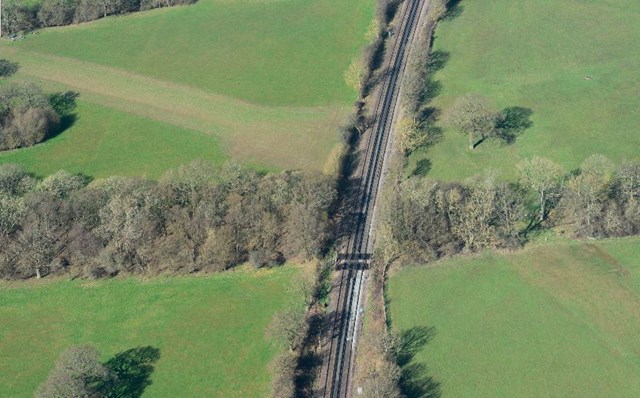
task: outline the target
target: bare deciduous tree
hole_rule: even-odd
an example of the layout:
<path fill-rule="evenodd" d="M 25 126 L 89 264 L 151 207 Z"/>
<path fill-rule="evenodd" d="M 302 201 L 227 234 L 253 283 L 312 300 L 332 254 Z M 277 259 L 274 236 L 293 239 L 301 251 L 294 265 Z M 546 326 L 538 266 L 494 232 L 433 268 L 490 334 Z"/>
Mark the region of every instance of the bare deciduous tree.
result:
<path fill-rule="evenodd" d="M 547 210 L 547 206 L 550 200 L 558 198 L 561 193 L 561 184 L 566 172 L 560 165 L 550 160 L 536 156 L 530 159 L 526 159 L 518 164 L 517 167 L 520 173 L 520 184 L 527 189 L 536 192 L 538 196 L 539 206 L 539 214 L 538 219 L 540 223 L 546 218 Z"/>
<path fill-rule="evenodd" d="M 87 345 L 70 347 L 61 354 L 47 379 L 37 390 L 35 396 L 39 398 L 76 397 L 96 398 L 101 396 L 100 389 L 104 382 L 111 378 L 111 374 L 108 368 L 100 363 L 100 354 L 94 347 Z"/>
<path fill-rule="evenodd" d="M 397 128 L 399 148 L 404 154 L 410 154 L 418 148 L 426 144 L 430 139 L 427 129 L 420 123 L 412 118 L 404 118 L 399 121 Z"/>
<path fill-rule="evenodd" d="M 468 141 L 469 149 L 472 150 L 494 133 L 496 120 L 496 113 L 490 109 L 489 103 L 487 99 L 481 96 L 474 94 L 468 94 L 457 99 L 450 110 L 448 115 L 448 119 L 450 123 L 468 137 Z"/>

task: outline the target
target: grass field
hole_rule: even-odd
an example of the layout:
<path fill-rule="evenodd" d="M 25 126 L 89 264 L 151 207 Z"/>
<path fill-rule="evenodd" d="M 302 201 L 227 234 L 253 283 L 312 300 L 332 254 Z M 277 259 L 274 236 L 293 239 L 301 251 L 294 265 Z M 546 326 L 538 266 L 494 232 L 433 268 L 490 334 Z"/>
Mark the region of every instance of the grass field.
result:
<path fill-rule="evenodd" d="M 262 168 L 296 168 L 322 170 L 339 141 L 338 129 L 345 121 L 357 94 L 344 83 L 344 72 L 366 42 L 365 33 L 373 16 L 374 0 L 341 1 L 337 0 L 202 0 L 192 6 L 157 10 L 101 20 L 76 26 L 48 29 L 17 42 L 0 44 L 0 56 L 20 63 L 21 68 L 16 77 L 42 81 L 48 86 L 59 90 L 72 89 L 81 93 L 81 100 L 184 129 L 193 130 L 216 137 L 226 156 Z M 103 123 L 100 116 L 85 123 Z M 175 146 L 175 152 L 183 152 L 182 146 Z M 51 146 L 51 157 L 59 156 Z M 109 118 L 117 117 L 123 113 L 113 113 Z"/>
<path fill-rule="evenodd" d="M 459 397 L 536 397 L 545 396 L 636 397 L 640 395 L 640 341 L 640 238 L 594 242 L 572 242 L 530 247 L 516 254 L 489 254 L 443 261 L 433 268 L 419 267 L 405 268 L 391 277 L 389 291 L 393 329 L 401 331 L 417 327 L 431 327 L 432 339 L 414 358 L 416 386 L 424 385 L 428 376 L 438 383 L 443 396 Z"/>
<path fill-rule="evenodd" d="M 32 281 L 25 283 L 0 283 L 0 383 L 3 397 L 31 397 L 34 390 L 46 377 L 59 353 L 71 345 L 86 343 L 95 344 L 106 360 L 128 349 L 149 346 L 159 349 L 160 356 L 150 377 L 152 384 L 146 388 L 144 396 L 155 397 L 197 396 L 218 397 L 268 397 L 270 389 L 269 363 L 277 352 L 277 347 L 266 339 L 265 330 L 275 312 L 298 299 L 289 287 L 296 272 L 292 267 L 283 270 L 260 272 L 235 272 L 203 277 L 157 278 L 146 281 L 123 279 L 96 281 Z"/>
<path fill-rule="evenodd" d="M 0 163 L 20 163 L 26 170 L 41 176 L 46 176 L 62 169 L 74 173 L 81 173 L 95 177 L 106 177 L 110 175 L 160 177 L 166 170 L 189 162 L 194 159 L 201 159 L 218 163 L 226 158 L 215 136 L 184 129 L 150 119 L 115 110 L 89 102 L 82 101 L 77 111 L 79 116 L 77 121 L 65 132 L 34 147 L 5 152 L 0 152 Z"/>
<path fill-rule="evenodd" d="M 434 78 L 442 84 L 442 92 L 433 105 L 446 111 L 455 98 L 471 92 L 487 96 L 498 110 L 513 106 L 527 107 L 533 111 L 533 125 L 510 147 L 485 142 L 472 152 L 467 149 L 466 137 L 448 129 L 442 141 L 426 153 L 417 154 L 412 161 L 425 156 L 433 162 L 430 176 L 448 180 L 459 180 L 488 168 L 500 170 L 508 179 L 515 175 L 513 165 L 523 158 L 538 155 L 554 159 L 569 169 L 575 168 L 591 153 L 601 153 L 615 160 L 638 158 L 640 150 L 640 59 L 637 55 L 637 44 L 640 39 L 640 2 L 633 0 L 565 0 L 495 0 L 490 2 L 464 1 L 460 3 L 462 11 L 459 17 L 439 24 L 434 48 L 451 54 L 448 63 Z"/>

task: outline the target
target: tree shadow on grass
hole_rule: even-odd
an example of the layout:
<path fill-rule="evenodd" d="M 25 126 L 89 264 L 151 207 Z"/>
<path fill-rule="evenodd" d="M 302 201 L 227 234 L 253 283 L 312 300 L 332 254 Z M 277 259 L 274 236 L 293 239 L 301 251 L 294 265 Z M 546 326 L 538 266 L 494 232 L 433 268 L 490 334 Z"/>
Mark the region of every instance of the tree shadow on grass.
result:
<path fill-rule="evenodd" d="M 313 397 L 314 395 L 313 388 L 319 375 L 321 369 L 323 358 L 317 351 L 318 343 L 322 337 L 329 332 L 327 317 L 324 313 L 316 313 L 307 318 L 308 328 L 308 332 L 301 348 L 299 357 L 296 366 L 294 380 L 294 397 L 300 398 Z"/>
<path fill-rule="evenodd" d="M 136 398 L 141 396 L 147 386 L 151 384 L 150 376 L 154 370 L 154 366 L 160 357 L 160 349 L 149 346 L 144 346 L 127 350 L 117 354 L 104 364 L 114 374 L 114 378 L 103 387 L 104 396 L 112 398 Z"/>
<path fill-rule="evenodd" d="M 54 110 L 60 117 L 60 122 L 56 128 L 48 134 L 45 141 L 56 137 L 74 125 L 77 120 L 77 114 L 74 112 L 77 107 L 77 101 L 76 101 L 80 94 L 74 91 L 69 91 L 65 92 L 59 92 L 49 95 L 49 103 Z"/>
<path fill-rule="evenodd" d="M 527 129 L 533 126 L 533 122 L 529 119 L 533 113 L 532 109 L 518 106 L 515 106 L 506 108 L 500 112 L 496 122 L 496 136 L 508 145 L 512 144 L 516 141 L 517 137 L 523 133 Z"/>
<path fill-rule="evenodd" d="M 69 115 L 65 115 L 60 118 L 60 122 L 56 128 L 48 134 L 46 138 L 43 142 L 45 142 L 58 136 L 70 128 L 75 124 L 78 119 L 76 114 Z"/>
<path fill-rule="evenodd" d="M 434 80 L 435 73 L 444 68 L 450 59 L 450 53 L 443 50 L 436 50 L 429 53 L 426 67 L 427 69 L 427 77 L 421 94 L 419 99 L 420 105 L 423 108 L 427 107 L 431 101 L 441 93 L 443 87 L 441 82 Z"/>
<path fill-rule="evenodd" d="M 17 62 L 12 62 L 8 60 L 4 59 L 0 59 L 0 78 L 8 77 L 14 74 L 19 70 L 20 66 Z"/>
<path fill-rule="evenodd" d="M 433 377 L 429 375 L 429 369 L 425 364 L 412 362 L 414 358 L 434 337 L 437 330 L 433 327 L 415 327 L 401 333 L 399 337 L 400 342 L 396 356 L 396 360 L 401 369 L 399 384 L 400 389 L 403 395 L 408 398 L 441 398 L 441 393 L 440 384 Z"/>
<path fill-rule="evenodd" d="M 444 68 L 448 62 L 450 58 L 450 52 L 443 50 L 436 50 L 429 53 L 428 65 L 429 73 L 434 73 Z"/>
<path fill-rule="evenodd" d="M 437 124 L 441 114 L 441 110 L 430 105 L 433 99 L 440 95 L 443 87 L 442 83 L 434 79 L 434 74 L 446 65 L 450 57 L 449 51 L 437 50 L 429 54 L 427 66 L 427 77 L 419 99 L 419 106 L 415 113 L 416 118 L 423 131 L 427 135 L 427 139 L 418 148 L 427 148 L 432 146 L 441 141 L 443 134 L 443 130 Z M 412 175 L 426 175 L 430 167 L 430 162 L 425 159 L 420 170 Z"/>
<path fill-rule="evenodd" d="M 431 169 L 432 167 L 432 162 L 431 160 L 427 158 L 422 158 L 424 159 L 419 159 L 416 163 L 415 167 L 411 174 L 413 175 L 411 176 L 426 176 Z"/>
<path fill-rule="evenodd" d="M 423 363 L 415 363 L 406 366 L 402 369 L 399 383 L 403 396 L 409 398 L 441 398 L 441 393 L 440 384 L 428 375 L 428 368 Z"/>
<path fill-rule="evenodd" d="M 449 0 L 446 4 L 447 10 L 442 19 L 443 20 L 452 20 L 460 16 L 463 12 L 464 8 L 461 4 L 462 0 Z"/>

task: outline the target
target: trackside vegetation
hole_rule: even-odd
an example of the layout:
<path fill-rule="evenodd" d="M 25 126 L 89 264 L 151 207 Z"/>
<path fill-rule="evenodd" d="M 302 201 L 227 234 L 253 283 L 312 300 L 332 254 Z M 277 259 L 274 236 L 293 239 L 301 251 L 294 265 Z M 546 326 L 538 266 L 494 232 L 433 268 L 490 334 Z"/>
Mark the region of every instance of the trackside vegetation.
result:
<path fill-rule="evenodd" d="M 101 353 L 99 361 L 114 371 L 118 377 L 110 396 L 133 396 L 164 397 L 187 396 L 232 397 L 267 397 L 270 387 L 270 364 L 278 352 L 287 349 L 265 336 L 265 331 L 275 313 L 291 306 L 298 307 L 303 305 L 301 296 L 290 286 L 299 273 L 295 265 L 277 269 L 246 272 L 242 271 L 207 276 L 159 277 L 146 280 L 134 278 L 118 278 L 98 281 L 64 280 L 59 279 L 21 282 L 0 282 L 0 353 L 0 381 L 3 396 L 31 396 L 53 371 L 55 362 L 63 351 L 78 345 L 92 345 Z"/>
<path fill-rule="evenodd" d="M 640 395 L 640 348 L 636 333 L 640 328 L 640 240 L 636 238 L 591 242 L 567 242 L 532 246 L 518 253 L 485 253 L 475 256 L 445 260 L 432 267 L 407 267 L 393 274 L 389 283 L 390 314 L 395 332 L 406 338 L 410 355 L 403 361 L 402 384 L 405 391 L 419 391 L 427 396 L 435 391 L 444 396 L 509 397 L 570 396 L 601 396 L 634 397 Z"/>

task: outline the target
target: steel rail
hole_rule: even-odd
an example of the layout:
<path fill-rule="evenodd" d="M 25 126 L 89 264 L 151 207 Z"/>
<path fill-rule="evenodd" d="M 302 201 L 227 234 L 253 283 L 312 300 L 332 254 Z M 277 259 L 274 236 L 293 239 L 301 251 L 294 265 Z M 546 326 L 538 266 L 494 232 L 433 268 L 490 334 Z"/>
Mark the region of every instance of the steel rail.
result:
<path fill-rule="evenodd" d="M 386 152 L 396 110 L 400 88 L 398 83 L 404 71 L 408 51 L 407 47 L 414 37 L 416 31 L 415 26 L 419 20 L 421 12 L 427 0 L 407 0 L 402 10 L 402 24 L 392 47 L 375 112 L 377 120 L 367 142 L 361 169 L 359 174 L 361 178 L 355 190 L 352 191 L 357 197 L 355 210 L 342 226 L 342 233 L 350 232 L 343 257 L 345 264 L 341 272 L 337 301 L 334 314 L 328 362 L 325 375 L 324 397 L 334 397 L 349 396 L 350 392 L 351 374 L 353 370 L 353 355 L 355 351 L 360 307 L 360 300 L 366 275 L 366 266 L 371 253 L 371 227 L 381 176 L 383 172 Z"/>

